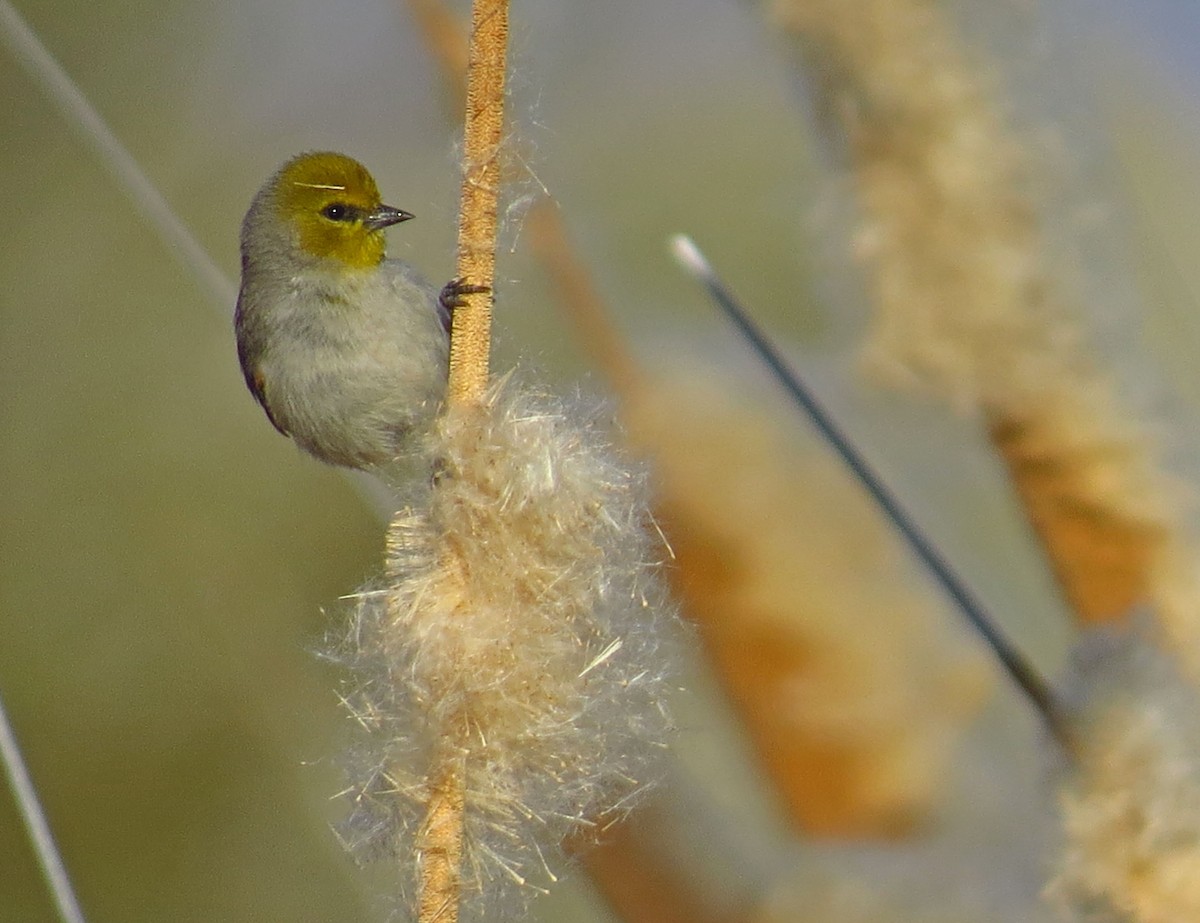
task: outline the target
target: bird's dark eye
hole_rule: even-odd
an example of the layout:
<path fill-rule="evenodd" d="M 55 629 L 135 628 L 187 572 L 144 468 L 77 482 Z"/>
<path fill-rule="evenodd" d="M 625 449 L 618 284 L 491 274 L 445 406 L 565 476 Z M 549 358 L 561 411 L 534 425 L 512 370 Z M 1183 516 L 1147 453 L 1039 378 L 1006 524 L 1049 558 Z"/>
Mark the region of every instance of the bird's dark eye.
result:
<path fill-rule="evenodd" d="M 349 213 L 349 208 L 345 204 L 339 203 L 334 203 L 327 206 L 322 210 L 322 214 L 327 218 L 334 221 L 339 221 L 346 220 Z"/>

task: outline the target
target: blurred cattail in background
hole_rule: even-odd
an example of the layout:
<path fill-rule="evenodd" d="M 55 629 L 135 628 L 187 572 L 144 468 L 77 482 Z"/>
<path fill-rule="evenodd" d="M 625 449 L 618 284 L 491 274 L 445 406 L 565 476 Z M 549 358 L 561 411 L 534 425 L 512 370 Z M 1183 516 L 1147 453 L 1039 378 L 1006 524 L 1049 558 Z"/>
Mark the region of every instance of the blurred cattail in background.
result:
<path fill-rule="evenodd" d="M 1072 909 L 1108 907 L 1139 920 L 1177 920 L 1195 917 L 1196 825 L 1187 805 L 1196 798 L 1196 753 L 1187 743 L 1167 744 L 1183 711 L 1171 701 L 1194 690 L 1165 682 L 1166 671 L 1182 669 L 1197 679 L 1194 577 L 1197 561 L 1188 527 L 1187 493 L 1163 466 L 1145 425 L 1132 419 L 1086 340 L 1086 314 L 1052 263 L 1033 197 L 1035 160 L 1011 127 L 977 53 L 968 50 L 944 5 L 902 0 L 777 0 L 770 6 L 775 20 L 802 39 L 824 98 L 823 110 L 840 116 L 861 217 L 852 247 L 866 269 L 875 313 L 867 362 L 885 380 L 928 393 L 977 413 L 1009 474 L 1067 600 L 1081 623 L 1121 622 L 1137 612 L 1158 621 L 1171 653 L 1159 656 L 1157 683 L 1119 657 L 1124 667 L 1083 694 L 1070 785 L 1062 795 L 1068 853 L 1055 889 L 1074 898 Z"/>
<path fill-rule="evenodd" d="M 1189 919 L 1193 917 L 1194 751 L 1191 731 L 1200 597 L 1188 491 L 1160 463 L 1160 437 L 1091 347 L 1091 308 L 1056 262 L 1056 230 L 1043 227 L 1039 156 L 1014 127 L 1013 102 L 966 31 L 986 4 L 875 0 L 774 0 L 753 11 L 734 5 L 540 5 L 521 24 L 517 106 L 528 106 L 507 140 L 558 200 L 511 212 L 512 267 L 498 285 L 508 347 L 576 373 L 524 251 L 536 251 L 571 304 L 593 268 L 635 350 L 593 311 L 582 339 L 618 395 L 616 429 L 595 401 L 551 396 L 524 370 L 430 437 L 430 475 L 398 485 L 407 505 L 390 530 L 385 575 L 360 592 L 350 633 L 335 653 L 352 667 L 341 691 L 362 730 L 343 836 L 402 869 L 410 897 L 432 866 L 475 916 L 492 916 L 545 888 L 529 915 L 559 921 L 605 918 L 583 887 L 551 883 L 563 837 L 627 921 L 962 920 Z M 103 178 L 33 115 L 39 104 L 15 71 L 0 81 L 11 114 L 12 174 L 34 204 L 6 227 L 5 466 L 13 532 L 0 585 L 9 619 L 0 674 L 86 904 L 97 919 L 374 919 L 361 879 L 326 842 L 335 677 L 304 660 L 306 639 L 325 630 L 316 609 L 377 567 L 378 544 L 347 491 L 268 437 L 240 389 L 224 317 L 212 331 L 190 317 L 190 280 L 154 280 L 162 249 L 124 226 Z M 864 298 L 830 306 L 871 319 L 861 365 L 882 381 L 967 412 L 999 456 L 1079 626 L 1140 617 L 1144 625 L 1065 684 L 1078 745 L 1069 765 L 989 692 L 986 656 L 954 625 L 849 477 L 723 352 L 693 350 L 705 310 L 673 288 L 661 240 L 678 229 L 720 242 L 723 266 L 753 277 L 763 310 L 799 341 L 822 321 L 804 291 L 815 245 L 798 225 L 806 148 L 842 144 L 858 230 L 833 242 L 861 262 Z M 295 148 L 338 145 L 360 154 L 423 220 L 391 243 L 446 278 L 438 227 L 458 147 L 435 66 L 405 13 L 409 6 L 446 25 L 437 2 L 382 9 L 188 7 L 186 20 L 96 4 L 57 26 L 50 8 L 27 11 L 120 128 L 228 271 L 237 219 L 261 167 Z M 998 617 L 1025 618 L 1032 578 L 993 537 L 991 519 L 957 522 L 958 503 L 995 487 L 984 479 L 935 491 L 933 515 L 982 539 Z M 701 690 L 678 696 L 662 577 L 677 590 L 730 709 Z M 41 886 L 23 888 L 25 849 L 2 822 L 0 917 L 40 921 Z M 688 703 L 668 789 L 634 825 L 616 822 L 661 769 L 668 693 Z M 827 118 L 803 141 L 785 62 L 768 54 L 775 28 L 803 48 L 803 76 Z M 156 122 L 137 140 L 142 118 L 161 109 L 195 134 Z M 158 102 L 138 92 L 152 63 L 164 89 Z M 1047 761 L 1061 771 L 1058 793 L 1038 789 Z M 848 352 L 820 357 L 825 369 L 854 364 Z M 711 754 L 735 767 L 712 785 Z M 442 29 L 447 59 L 466 46 Z M 565 224 L 581 250 L 563 259 Z M 1062 831 L 1044 803 L 1060 797 Z"/>
<path fill-rule="evenodd" d="M 851 247 L 870 278 L 873 320 L 865 361 L 882 380 L 942 398 L 955 407 L 977 411 L 1009 473 L 1069 603 L 1083 623 L 1117 620 L 1155 594 L 1151 584 L 1167 534 L 1177 529 L 1179 490 L 1161 469 L 1147 431 L 1124 412 L 1108 377 L 1088 353 L 1085 319 L 1068 284 L 1055 273 L 1035 202 L 1036 160 L 1010 124 L 979 52 L 965 45 L 944 5 L 916 0 L 773 0 L 772 18 L 804 41 L 827 112 L 837 113 L 846 135 L 860 218 Z"/>
<path fill-rule="evenodd" d="M 531 242 L 583 344 L 621 398 L 621 412 L 634 446 L 655 464 L 656 508 L 676 558 L 668 571 L 690 617 L 698 624 L 705 650 L 750 736 L 769 777 L 796 828 L 819 834 L 894 836 L 910 831 L 928 812 L 958 734 L 980 705 L 987 687 L 986 666 L 947 634 L 930 599 L 916 589 L 886 540 L 876 512 L 832 459 L 798 439 L 798 419 L 734 377 L 663 357 L 653 374 L 640 367 L 571 246 L 558 214 L 541 202 L 531 216 Z"/>
<path fill-rule="evenodd" d="M 831 458 L 798 439 L 799 421 L 783 415 L 775 402 L 757 402 L 735 381 L 682 370 L 624 398 L 624 414 L 636 443 L 655 460 L 659 512 L 677 558 L 671 576 L 770 776 L 797 828 L 816 834 L 894 836 L 908 833 L 925 820 L 957 748 L 957 738 L 980 705 L 990 685 L 985 657 L 953 632 L 951 617 L 920 588 L 868 500 Z"/>
<path fill-rule="evenodd" d="M 1079 708 L 1080 744 L 1077 767 L 1071 772 L 1062 795 L 1065 853 L 1048 893 L 1070 912 L 1108 906 L 1136 923 L 1172 923 L 1200 916 L 1200 703 L 1194 683 L 1180 676 L 1178 664 L 1164 654 L 1145 624 L 1096 633 L 1081 643 L 1066 691 Z"/>

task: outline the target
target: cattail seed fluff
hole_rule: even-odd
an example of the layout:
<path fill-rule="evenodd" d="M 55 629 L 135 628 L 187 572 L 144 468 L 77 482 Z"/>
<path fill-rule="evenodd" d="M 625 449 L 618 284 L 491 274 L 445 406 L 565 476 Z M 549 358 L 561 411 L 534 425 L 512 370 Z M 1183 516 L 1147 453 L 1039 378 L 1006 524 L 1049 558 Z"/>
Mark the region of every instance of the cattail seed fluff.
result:
<path fill-rule="evenodd" d="M 446 414 L 430 438 L 435 477 L 390 526 L 386 584 L 360 594 L 347 651 L 357 685 L 346 699 L 373 739 L 364 776 L 355 782 L 348 830 L 353 844 L 392 852 L 410 880 L 430 785 L 447 759 L 460 761 L 465 796 L 462 889 L 464 916 L 495 915 L 498 902 L 554 879 L 549 861 L 566 836 L 621 816 L 652 778 L 671 726 L 666 710 L 676 618 L 657 571 L 661 545 L 649 515 L 646 477 L 617 453 L 597 415 L 506 379 L 493 386 L 483 404 Z"/>
<path fill-rule="evenodd" d="M 1074 911 L 1090 911 L 1106 905 L 1132 923 L 1164 923 L 1200 919 L 1200 737 L 1200 705 L 1194 684 L 1181 678 L 1176 664 L 1136 627 L 1092 636 L 1077 669 L 1079 679 L 1065 691 L 1080 703 L 1077 762 L 1061 795 L 1065 842 L 1063 861 L 1049 893 Z"/>

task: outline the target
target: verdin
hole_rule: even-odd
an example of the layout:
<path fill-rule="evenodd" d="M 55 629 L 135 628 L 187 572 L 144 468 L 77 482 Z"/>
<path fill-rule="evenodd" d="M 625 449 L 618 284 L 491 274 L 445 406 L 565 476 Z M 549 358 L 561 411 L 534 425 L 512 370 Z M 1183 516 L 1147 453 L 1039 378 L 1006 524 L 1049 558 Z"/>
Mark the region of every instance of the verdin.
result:
<path fill-rule="evenodd" d="M 450 313 L 462 295 L 479 289 L 452 281 L 439 295 L 406 263 L 385 258 L 384 229 L 414 216 L 382 202 L 374 179 L 359 162 L 336 152 L 303 153 L 284 164 L 258 191 L 243 221 L 241 236 L 242 278 L 235 316 L 238 353 L 246 383 L 276 428 L 312 455 L 331 464 L 367 469 L 395 458 L 412 432 L 429 421 L 441 401 L 446 383 Z"/>

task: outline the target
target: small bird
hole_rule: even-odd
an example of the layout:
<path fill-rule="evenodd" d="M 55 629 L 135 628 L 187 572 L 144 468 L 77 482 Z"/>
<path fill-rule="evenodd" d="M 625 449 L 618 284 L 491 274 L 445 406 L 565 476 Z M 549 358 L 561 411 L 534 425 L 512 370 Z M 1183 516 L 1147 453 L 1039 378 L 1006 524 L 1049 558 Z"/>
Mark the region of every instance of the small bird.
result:
<path fill-rule="evenodd" d="M 284 164 L 256 194 L 243 222 L 241 236 L 242 278 L 235 316 L 238 355 L 246 383 L 274 426 L 310 454 L 333 465 L 368 469 L 395 459 L 415 431 L 431 419 L 445 393 L 450 315 L 462 296 L 482 289 L 455 281 L 437 293 L 406 262 L 385 259 L 384 229 L 415 217 L 404 210 L 383 204 L 373 177 L 359 162 L 338 152 L 303 153 Z"/>

